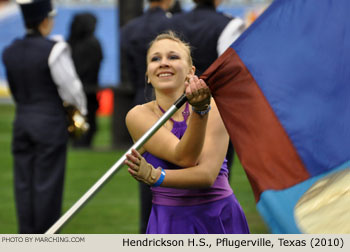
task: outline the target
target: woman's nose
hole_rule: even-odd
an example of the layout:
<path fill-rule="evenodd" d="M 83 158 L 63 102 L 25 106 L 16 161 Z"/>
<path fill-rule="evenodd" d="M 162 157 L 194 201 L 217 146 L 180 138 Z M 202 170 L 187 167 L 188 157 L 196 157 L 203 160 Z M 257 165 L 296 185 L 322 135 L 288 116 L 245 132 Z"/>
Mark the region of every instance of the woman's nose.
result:
<path fill-rule="evenodd" d="M 167 58 L 162 58 L 160 63 L 161 67 L 165 67 L 169 66 L 169 62 Z"/>

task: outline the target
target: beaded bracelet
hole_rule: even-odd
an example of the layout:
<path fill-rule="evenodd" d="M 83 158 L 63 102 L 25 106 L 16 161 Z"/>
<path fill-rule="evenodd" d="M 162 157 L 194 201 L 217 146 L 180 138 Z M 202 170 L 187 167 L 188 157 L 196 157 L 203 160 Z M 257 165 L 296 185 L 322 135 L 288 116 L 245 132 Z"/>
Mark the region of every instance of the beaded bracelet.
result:
<path fill-rule="evenodd" d="M 156 187 L 157 187 L 161 185 L 165 177 L 166 173 L 164 169 L 162 167 L 161 170 L 161 174 L 158 180 L 151 186 Z"/>
<path fill-rule="evenodd" d="M 193 112 L 194 112 L 200 115 L 200 116 L 204 116 L 205 115 L 211 110 L 211 106 L 209 104 L 207 108 L 208 109 L 202 110 L 196 110 L 193 106 L 192 108 Z"/>

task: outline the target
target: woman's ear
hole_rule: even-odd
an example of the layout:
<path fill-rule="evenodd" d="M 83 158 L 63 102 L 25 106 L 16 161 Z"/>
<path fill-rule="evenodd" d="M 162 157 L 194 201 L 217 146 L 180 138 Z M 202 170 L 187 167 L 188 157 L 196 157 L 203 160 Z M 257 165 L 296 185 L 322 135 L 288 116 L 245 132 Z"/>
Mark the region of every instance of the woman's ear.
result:
<path fill-rule="evenodd" d="M 193 75 L 194 75 L 196 70 L 195 66 L 192 66 L 190 70 L 190 74 Z"/>
<path fill-rule="evenodd" d="M 195 75 L 195 69 L 197 69 L 193 66 L 191 66 L 190 70 L 185 79 L 185 81 L 189 81 L 189 79 Z"/>

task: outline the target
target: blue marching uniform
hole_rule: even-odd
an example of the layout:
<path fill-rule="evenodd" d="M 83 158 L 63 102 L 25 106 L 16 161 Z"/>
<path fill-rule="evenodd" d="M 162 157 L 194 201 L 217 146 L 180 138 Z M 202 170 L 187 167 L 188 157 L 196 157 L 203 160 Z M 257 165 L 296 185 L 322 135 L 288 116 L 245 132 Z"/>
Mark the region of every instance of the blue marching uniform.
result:
<path fill-rule="evenodd" d="M 20 233 L 43 233 L 59 218 L 61 210 L 66 154 L 68 138 L 66 114 L 55 84 L 51 76 L 48 64 L 48 59 L 55 42 L 47 39 L 38 34 L 32 34 L 16 40 L 4 50 L 3 57 L 10 89 L 16 104 L 16 116 L 14 122 L 13 133 L 12 150 L 14 157 L 14 168 L 15 194 Z"/>
<path fill-rule="evenodd" d="M 182 39 L 190 44 L 192 51 L 193 62 L 196 69 L 196 73 L 199 77 L 218 57 L 217 47 L 219 38 L 222 33 L 228 24 L 235 18 L 216 11 L 215 7 L 213 5 L 205 4 L 198 4 L 193 10 L 174 15 L 172 19 L 172 27 Z"/>

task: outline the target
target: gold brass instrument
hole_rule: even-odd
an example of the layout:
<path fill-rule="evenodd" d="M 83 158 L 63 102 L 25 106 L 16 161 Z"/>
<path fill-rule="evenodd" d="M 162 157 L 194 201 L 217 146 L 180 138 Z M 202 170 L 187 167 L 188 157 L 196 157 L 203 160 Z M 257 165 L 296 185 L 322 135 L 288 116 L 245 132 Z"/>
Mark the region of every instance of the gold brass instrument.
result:
<path fill-rule="evenodd" d="M 68 124 L 68 132 L 71 137 L 76 139 L 81 137 L 83 134 L 87 132 L 89 128 L 89 124 L 87 123 L 86 119 L 75 106 L 72 105 L 65 102 L 64 101 L 64 106 L 67 114 Z"/>

